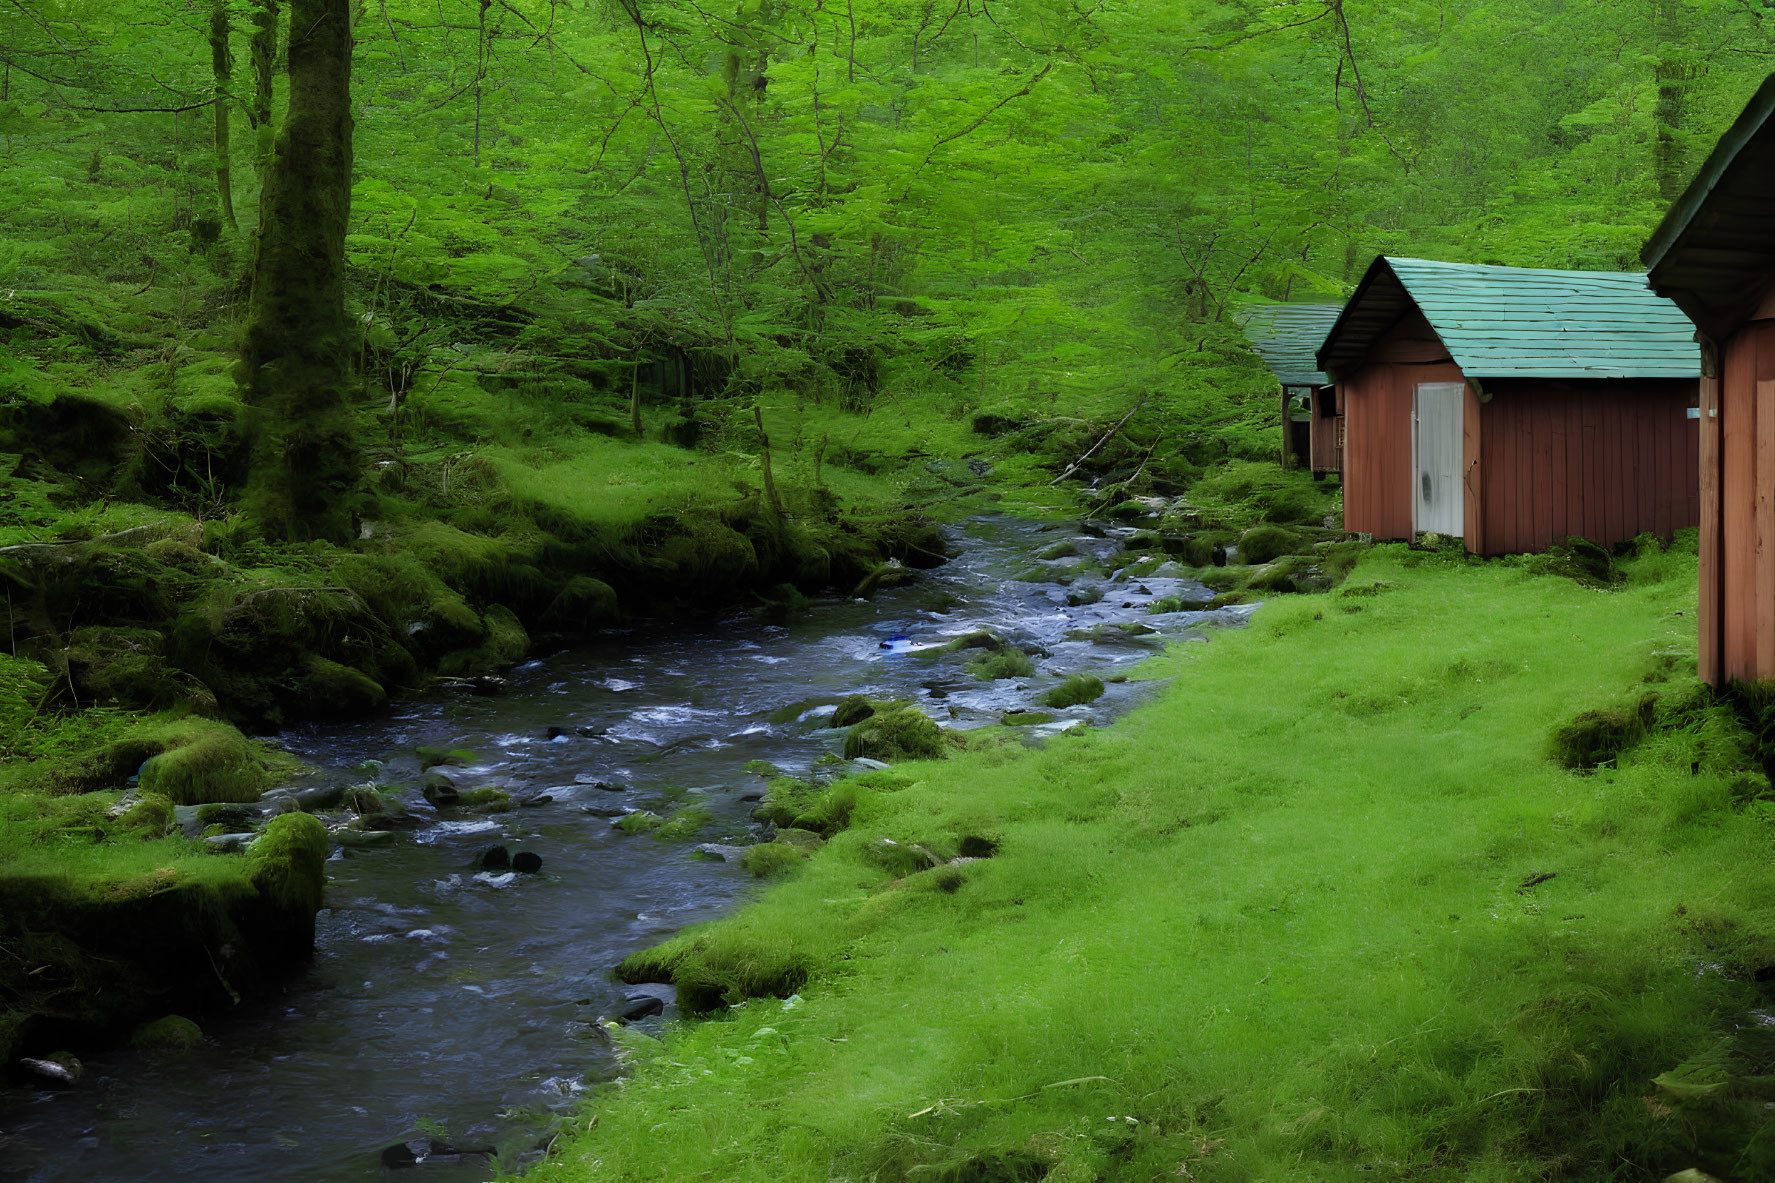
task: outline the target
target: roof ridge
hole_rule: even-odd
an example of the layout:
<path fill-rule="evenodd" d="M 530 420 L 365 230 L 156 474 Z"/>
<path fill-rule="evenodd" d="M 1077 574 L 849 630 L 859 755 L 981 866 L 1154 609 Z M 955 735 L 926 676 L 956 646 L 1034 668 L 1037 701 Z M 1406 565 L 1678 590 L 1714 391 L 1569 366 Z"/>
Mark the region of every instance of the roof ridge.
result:
<path fill-rule="evenodd" d="M 1646 279 L 1648 272 L 1642 271 L 1583 270 L 1556 268 L 1535 268 L 1512 265 L 1483 263 L 1464 263 L 1405 256 L 1383 256 L 1389 264 L 1416 264 L 1452 270 L 1480 270 L 1513 273 L 1523 275 L 1550 275 L 1583 277 L 1587 278 Z"/>

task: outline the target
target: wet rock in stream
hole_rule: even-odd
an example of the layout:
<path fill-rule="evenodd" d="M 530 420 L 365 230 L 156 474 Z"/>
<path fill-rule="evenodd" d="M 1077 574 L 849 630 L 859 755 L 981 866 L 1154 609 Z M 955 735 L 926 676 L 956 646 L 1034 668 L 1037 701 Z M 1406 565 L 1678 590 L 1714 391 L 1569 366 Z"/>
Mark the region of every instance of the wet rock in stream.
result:
<path fill-rule="evenodd" d="M 635 994 L 626 997 L 623 1004 L 611 1017 L 622 1022 L 633 1022 L 643 1018 L 663 1014 L 666 1008 L 665 1002 L 662 998 L 649 994 Z"/>
<path fill-rule="evenodd" d="M 430 1137 L 417 1137 L 386 1148 L 380 1154 L 381 1165 L 387 1169 L 403 1169 L 423 1166 L 460 1164 L 474 1158 L 489 1158 L 494 1152 L 492 1148 L 459 1148 Z"/>
<path fill-rule="evenodd" d="M 461 791 L 450 777 L 434 772 L 428 774 L 422 788 L 422 795 L 427 802 L 436 808 L 445 808 L 458 804 L 461 799 Z"/>
<path fill-rule="evenodd" d="M 79 1083 L 84 1076 L 85 1070 L 80 1060 L 66 1052 L 58 1052 L 44 1058 L 21 1058 L 18 1064 L 40 1083 L 56 1088 L 71 1088 Z"/>

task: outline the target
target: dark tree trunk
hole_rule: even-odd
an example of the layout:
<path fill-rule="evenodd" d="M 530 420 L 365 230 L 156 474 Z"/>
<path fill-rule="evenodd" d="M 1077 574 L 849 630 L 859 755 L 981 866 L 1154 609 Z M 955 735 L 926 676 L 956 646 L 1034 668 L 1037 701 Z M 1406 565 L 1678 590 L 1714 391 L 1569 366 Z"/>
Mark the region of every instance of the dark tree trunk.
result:
<path fill-rule="evenodd" d="M 1655 29 L 1659 39 L 1653 71 L 1657 89 L 1654 111 L 1654 167 L 1660 198 L 1671 202 L 1681 196 L 1687 184 L 1689 171 L 1685 161 L 1683 135 L 1690 88 L 1700 71 L 1681 45 L 1685 15 L 1675 0 L 1655 0 Z"/>
<path fill-rule="evenodd" d="M 231 230 L 238 230 L 232 194 L 230 114 L 228 92 L 233 66 L 233 57 L 229 46 L 230 28 L 227 0 L 216 0 L 211 13 L 209 33 L 215 91 L 213 103 L 215 162 L 218 199 L 223 219 Z"/>
<path fill-rule="evenodd" d="M 349 400 L 353 329 L 344 308 L 344 247 L 350 211 L 353 125 L 350 97 L 352 42 L 350 0 L 292 0 L 287 113 L 266 175 L 242 368 L 252 441 L 247 510 L 271 537 L 350 539 L 359 469 L 354 418 Z"/>
<path fill-rule="evenodd" d="M 271 142 L 273 86 L 277 53 L 279 14 L 278 0 L 255 0 L 251 21 L 254 31 L 250 41 L 250 57 L 254 81 L 254 94 L 250 112 L 251 122 L 258 135 L 254 165 L 262 172 L 271 154 L 265 149 Z"/>

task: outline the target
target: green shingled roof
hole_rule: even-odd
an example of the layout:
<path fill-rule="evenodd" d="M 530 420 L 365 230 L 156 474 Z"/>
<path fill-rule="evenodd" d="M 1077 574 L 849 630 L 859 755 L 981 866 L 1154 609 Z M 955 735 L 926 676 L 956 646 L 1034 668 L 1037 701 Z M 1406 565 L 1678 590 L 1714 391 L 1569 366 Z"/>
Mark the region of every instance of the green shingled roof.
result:
<path fill-rule="evenodd" d="M 1343 309 L 1339 304 L 1265 304 L 1247 306 L 1237 315 L 1255 351 L 1284 386 L 1318 386 L 1328 384 L 1329 380 L 1319 369 L 1315 354 Z"/>
<path fill-rule="evenodd" d="M 1357 370 L 1374 344 L 1414 306 L 1422 312 L 1464 373 L 1470 378 L 1699 378 L 1700 356 L 1691 322 L 1674 303 L 1651 292 L 1642 273 L 1563 271 L 1449 263 L 1403 258 L 1377 258 L 1316 356 L 1322 368 L 1335 376 Z"/>

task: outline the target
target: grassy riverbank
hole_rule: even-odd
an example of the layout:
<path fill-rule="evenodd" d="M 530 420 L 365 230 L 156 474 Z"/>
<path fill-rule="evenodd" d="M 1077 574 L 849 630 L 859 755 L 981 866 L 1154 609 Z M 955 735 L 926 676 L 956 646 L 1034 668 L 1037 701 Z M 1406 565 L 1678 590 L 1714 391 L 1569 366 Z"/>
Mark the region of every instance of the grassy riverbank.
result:
<path fill-rule="evenodd" d="M 7 627 L 0 653 L 0 892 L 19 882 L 67 902 L 52 912 L 0 914 L 0 1066 L 24 1052 L 98 1043 L 154 1005 L 205 1009 L 211 972 L 188 1006 L 176 982 L 144 1000 L 136 956 L 87 948 L 91 909 L 126 911 L 175 884 L 216 899 L 252 896 L 243 859 L 189 841 L 199 828 L 173 808 L 252 802 L 300 770 L 252 738 L 309 718 L 356 718 L 444 684 L 497 693 L 502 671 L 526 656 L 659 615 L 744 607 L 780 612 L 808 590 L 862 591 L 943 561 L 939 522 L 989 508 L 1035 515 L 1076 511 L 1074 487 L 1053 484 L 1062 471 L 1100 486 L 1101 510 L 1144 494 L 1174 495 L 1218 458 L 1263 450 L 1243 419 L 1175 454 L 1152 456 L 1175 414 L 1210 389 L 1262 418 L 1268 381 L 1227 333 L 1169 401 L 1135 416 L 1116 393 L 1004 392 L 977 381 L 966 399 L 952 374 L 846 393 L 819 384 L 682 388 L 591 351 L 543 347 L 581 303 L 538 295 L 533 306 L 497 308 L 450 298 L 431 311 L 453 345 L 432 364 L 394 374 L 368 354 L 359 430 L 364 481 L 351 495 L 355 538 L 331 541 L 269 538 L 243 508 L 249 415 L 233 376 L 240 326 L 239 292 L 222 271 L 192 275 L 177 289 L 81 281 L 6 291 L 0 327 L 0 595 Z M 215 832 L 246 823 L 198 818 Z"/>
<path fill-rule="evenodd" d="M 704 986 L 761 996 L 655 1039 L 625 1033 L 633 1072 L 533 1176 L 542 1180 L 640 1179 L 1642 1179 L 1700 1165 L 1725 1178 L 1767 1177 L 1774 1153 L 1760 1112 L 1773 1048 L 1749 1013 L 1769 1000 L 1753 976 L 1775 960 L 1769 783 L 1742 710 L 1704 694 L 1692 679 L 1694 558 L 1675 550 L 1631 560 L 1626 584 L 1602 591 L 1520 561 L 1482 563 L 1385 547 L 1368 557 L 1341 590 L 1273 603 L 1245 630 L 1174 648 L 1151 672 L 1176 678 L 1155 701 L 1107 731 L 897 767 L 869 778 L 847 831 L 740 915 L 686 933 L 654 954 Z M 1550 733 L 1582 711 L 1617 706 L 1631 744 L 1613 766 L 1571 771 L 1550 759 Z M 883 837 L 952 855 L 969 836 L 997 842 L 993 857 L 894 878 L 876 852 Z"/>

